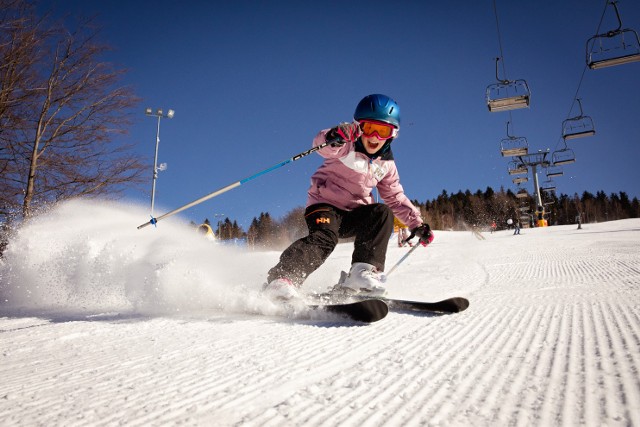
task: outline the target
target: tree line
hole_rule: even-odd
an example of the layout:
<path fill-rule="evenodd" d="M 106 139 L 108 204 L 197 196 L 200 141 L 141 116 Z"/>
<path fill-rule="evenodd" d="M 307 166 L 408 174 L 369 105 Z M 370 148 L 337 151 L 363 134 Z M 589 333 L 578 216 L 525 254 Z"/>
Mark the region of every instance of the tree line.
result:
<path fill-rule="evenodd" d="M 501 189 L 496 193 L 490 186 L 485 191 L 479 190 L 472 194 L 469 190 L 464 192 L 460 191 L 450 195 L 445 190 L 436 198 L 424 203 L 414 202 L 421 210 L 424 218 L 434 229 L 463 230 L 469 227 L 487 228 L 494 220 L 499 228 L 507 228 L 507 220 L 519 221 L 524 226 L 535 226 L 537 217 L 536 204 L 533 196 L 528 195 L 524 198 L 519 198 L 510 190 Z M 563 225 L 575 223 L 579 215 L 582 222 L 597 222 L 640 217 L 640 204 L 637 198 L 630 199 L 626 192 L 613 193 L 609 195 L 599 190 L 595 195 L 585 190 L 580 197 L 577 193 L 572 196 L 564 194 L 556 195 L 555 191 L 550 193 L 540 190 L 544 211 L 544 217 L 550 225 Z"/>
<path fill-rule="evenodd" d="M 535 226 L 537 216 L 535 199 L 530 195 L 525 198 L 519 198 L 510 190 L 501 189 L 497 192 L 488 186 L 484 191 L 478 190 L 474 193 L 468 190 L 450 194 L 445 190 L 434 199 L 421 202 L 414 200 L 414 205 L 420 208 L 424 220 L 435 230 L 448 230 L 459 231 L 471 229 L 488 229 L 494 221 L 499 229 L 509 228 L 508 220 L 519 221 L 523 227 Z M 581 196 L 540 192 L 545 210 L 544 217 L 550 225 L 564 225 L 576 223 L 579 215 L 582 223 L 598 222 L 640 217 L 640 201 L 635 197 L 631 200 L 625 191 L 608 195 L 602 191 L 591 193 L 585 190 Z M 304 219 L 304 207 L 297 207 L 289 212 L 280 219 L 275 219 L 267 212 L 263 212 L 252 220 L 251 224 L 246 232 L 234 221 L 227 219 L 211 226 L 218 238 L 223 240 L 234 239 L 245 239 L 250 248 L 281 249 L 297 239 L 307 234 L 307 229 Z"/>

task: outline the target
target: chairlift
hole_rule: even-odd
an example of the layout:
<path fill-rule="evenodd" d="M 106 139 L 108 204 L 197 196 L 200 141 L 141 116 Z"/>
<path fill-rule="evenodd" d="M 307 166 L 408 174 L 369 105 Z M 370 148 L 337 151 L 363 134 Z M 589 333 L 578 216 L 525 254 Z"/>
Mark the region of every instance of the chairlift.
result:
<path fill-rule="evenodd" d="M 577 100 L 580 108 L 580 115 L 563 121 L 562 128 L 562 134 L 564 141 L 568 140 L 595 135 L 595 129 L 593 121 L 589 116 L 584 115 L 579 97 Z"/>
<path fill-rule="evenodd" d="M 527 198 L 529 195 L 525 188 L 518 190 L 515 196 L 515 197 L 520 199 L 523 198 Z"/>
<path fill-rule="evenodd" d="M 548 180 L 543 182 L 541 186 L 541 190 L 546 193 L 552 193 L 556 191 L 556 186 L 553 180 L 552 179 L 548 179 Z"/>
<path fill-rule="evenodd" d="M 566 147 L 566 148 L 555 151 L 552 154 L 552 161 L 553 165 L 558 166 L 570 164 L 574 163 L 576 160 L 574 152 L 570 149 Z"/>
<path fill-rule="evenodd" d="M 554 191 L 544 191 L 543 189 L 543 198 L 542 202 L 543 206 L 549 206 L 555 204 L 555 198 L 553 197 Z M 551 211 L 547 210 L 547 214 L 551 214 Z"/>
<path fill-rule="evenodd" d="M 640 38 L 637 32 L 631 29 L 622 29 L 622 23 L 618 9 L 615 1 L 609 1 L 608 5 L 613 5 L 618 23 L 618 27 L 605 33 L 599 34 L 592 37 L 587 41 L 586 48 L 586 60 L 587 64 L 590 69 L 597 69 L 640 61 Z"/>
<path fill-rule="evenodd" d="M 547 170 L 546 175 L 548 179 L 561 176 L 564 174 L 562 168 L 559 166 L 550 166 L 545 170 Z"/>
<path fill-rule="evenodd" d="M 515 184 L 519 184 L 524 182 L 528 182 L 528 176 L 524 176 L 522 177 L 517 177 L 512 180 L 513 183 Z"/>
<path fill-rule="evenodd" d="M 489 85 L 486 89 L 486 100 L 488 108 L 490 112 L 499 112 L 528 107 L 530 102 L 530 91 L 527 82 L 522 79 L 511 81 L 505 79 L 501 80 L 498 75 L 498 63 L 500 59 L 499 56 L 496 60 L 496 79 L 498 83 Z"/>
<path fill-rule="evenodd" d="M 516 175 L 527 174 L 528 170 L 526 166 L 521 162 L 520 162 L 516 160 L 509 162 L 508 169 L 509 176 L 510 175 Z"/>
<path fill-rule="evenodd" d="M 528 143 L 526 137 L 516 137 L 509 134 L 509 126 L 510 122 L 507 122 L 507 138 L 502 139 L 500 144 L 501 148 L 501 153 L 503 157 L 518 156 L 528 155 Z"/>
<path fill-rule="evenodd" d="M 520 212 L 525 213 L 529 212 L 529 206 L 523 206 L 519 208 L 518 208 Z"/>

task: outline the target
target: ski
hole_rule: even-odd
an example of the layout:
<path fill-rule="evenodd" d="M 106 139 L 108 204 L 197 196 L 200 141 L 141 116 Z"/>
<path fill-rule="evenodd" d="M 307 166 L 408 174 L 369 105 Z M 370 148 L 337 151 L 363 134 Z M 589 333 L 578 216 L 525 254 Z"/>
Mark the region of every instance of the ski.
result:
<path fill-rule="evenodd" d="M 381 320 L 388 314 L 389 308 L 388 304 L 384 300 L 373 298 L 353 302 L 339 303 L 328 303 L 310 304 L 309 308 L 316 310 L 320 310 L 332 313 L 343 315 L 353 320 L 368 323 L 372 323 Z"/>
<path fill-rule="evenodd" d="M 347 279 L 347 273 L 342 271 L 338 284 L 331 288 L 328 292 L 316 294 L 313 297 L 321 301 L 330 302 L 343 303 L 349 301 L 362 301 L 374 298 L 386 302 L 390 310 L 395 311 L 408 311 L 423 312 L 442 313 L 446 314 L 462 312 L 469 307 L 469 303 L 468 299 L 461 297 L 453 297 L 439 301 L 432 302 L 398 299 L 380 296 L 372 296 L 364 294 L 355 294 L 345 293 L 339 286 Z M 413 251 L 414 247 L 407 255 Z"/>
<path fill-rule="evenodd" d="M 362 302 L 374 299 L 383 301 L 387 304 L 390 311 L 405 311 L 426 312 L 450 314 L 462 312 L 468 308 L 470 304 L 467 298 L 461 297 L 453 297 L 438 301 L 433 302 L 398 299 L 378 296 L 356 295 L 345 294 L 333 292 L 329 292 L 313 295 L 312 298 L 327 304 L 343 304 L 352 301 Z"/>
<path fill-rule="evenodd" d="M 394 311 L 398 310 L 409 311 L 435 312 L 440 313 L 458 313 L 464 311 L 469 307 L 469 303 L 468 299 L 461 297 L 454 297 L 435 302 L 417 301 L 388 298 L 379 298 L 388 304 L 390 309 Z"/>

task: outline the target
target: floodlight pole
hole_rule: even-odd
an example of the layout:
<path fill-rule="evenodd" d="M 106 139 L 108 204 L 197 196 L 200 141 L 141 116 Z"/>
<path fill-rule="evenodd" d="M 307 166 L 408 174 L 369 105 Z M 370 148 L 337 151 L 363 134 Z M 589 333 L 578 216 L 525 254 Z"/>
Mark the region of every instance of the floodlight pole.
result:
<path fill-rule="evenodd" d="M 159 139 L 160 129 L 160 124 L 161 118 L 165 117 L 171 119 L 174 115 L 174 110 L 169 109 L 167 114 L 165 116 L 160 108 L 154 112 L 151 108 L 145 108 L 145 114 L 149 116 L 157 117 L 157 126 L 156 137 L 155 150 L 153 170 L 152 189 L 151 194 L 151 216 L 153 219 L 154 210 L 154 206 L 156 183 L 158 176 L 158 156 L 160 137 Z"/>

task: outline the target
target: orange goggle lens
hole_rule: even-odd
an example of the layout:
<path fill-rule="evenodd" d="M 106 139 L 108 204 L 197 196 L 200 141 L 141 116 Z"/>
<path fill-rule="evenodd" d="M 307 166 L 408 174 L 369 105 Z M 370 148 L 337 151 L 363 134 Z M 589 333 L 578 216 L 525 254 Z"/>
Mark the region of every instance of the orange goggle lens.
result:
<path fill-rule="evenodd" d="M 394 136 L 395 132 L 395 127 L 392 125 L 384 123 L 367 121 L 362 121 L 360 124 L 362 132 L 366 136 L 372 136 L 375 134 L 381 139 L 388 139 Z"/>

